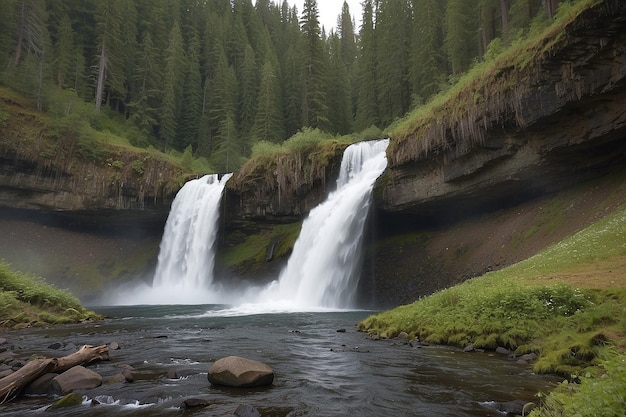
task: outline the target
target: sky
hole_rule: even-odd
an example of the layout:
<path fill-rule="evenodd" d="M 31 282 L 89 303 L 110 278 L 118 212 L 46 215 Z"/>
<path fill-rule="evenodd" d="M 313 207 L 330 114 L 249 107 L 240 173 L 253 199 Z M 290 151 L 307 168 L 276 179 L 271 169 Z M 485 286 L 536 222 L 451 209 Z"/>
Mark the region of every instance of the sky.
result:
<path fill-rule="evenodd" d="M 331 28 L 336 29 L 337 20 L 340 15 L 343 6 L 344 0 L 317 0 L 320 17 L 320 23 L 325 29 L 327 34 L 329 33 Z M 362 17 L 361 0 L 346 0 L 349 6 L 350 14 L 355 22 L 355 30 L 358 34 L 360 27 L 361 16 Z M 297 7 L 300 18 L 303 8 L 304 0 L 287 0 L 290 5 L 294 5 Z"/>

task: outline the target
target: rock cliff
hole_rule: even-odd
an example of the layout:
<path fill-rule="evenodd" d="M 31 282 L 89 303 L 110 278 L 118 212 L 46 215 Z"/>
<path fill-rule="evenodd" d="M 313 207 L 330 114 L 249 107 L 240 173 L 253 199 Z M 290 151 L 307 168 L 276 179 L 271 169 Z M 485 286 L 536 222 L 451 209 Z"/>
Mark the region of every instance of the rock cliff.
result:
<path fill-rule="evenodd" d="M 516 60 L 514 65 L 500 66 L 495 74 L 462 90 L 453 99 L 463 105 L 451 112 L 447 102 L 438 110 L 437 120 L 422 125 L 393 141 L 389 151 L 389 166 L 383 178 L 379 181 L 378 204 L 383 212 L 431 215 L 445 211 L 468 210 L 559 190 L 624 165 L 626 142 L 626 3 L 616 0 L 602 2 L 577 16 L 558 37 L 541 43 L 526 51 L 527 61 Z"/>

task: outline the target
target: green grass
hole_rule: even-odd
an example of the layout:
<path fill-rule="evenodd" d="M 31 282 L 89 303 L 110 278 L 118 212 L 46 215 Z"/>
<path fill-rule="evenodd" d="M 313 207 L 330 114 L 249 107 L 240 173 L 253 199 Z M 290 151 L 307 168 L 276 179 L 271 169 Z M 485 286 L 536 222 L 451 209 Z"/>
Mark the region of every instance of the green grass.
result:
<path fill-rule="evenodd" d="M 534 411 L 534 416 L 622 416 L 626 388 L 626 274 L 626 204 L 612 214 L 530 258 L 509 267 L 444 290 L 411 304 L 371 316 L 358 324 L 359 329 L 376 338 L 391 338 L 403 331 L 425 342 L 463 347 L 472 342 L 476 348 L 494 349 L 501 346 L 520 354 L 534 352 L 540 356 L 533 366 L 533 372 L 559 374 L 568 380 L 552 393 L 542 396 L 542 406 Z"/>
<path fill-rule="evenodd" d="M 542 356 L 535 366 L 537 372 L 557 373 L 568 377 L 581 371 L 592 363 L 603 346 L 610 343 L 623 344 L 626 331 L 626 286 L 624 282 L 615 283 L 615 288 L 592 288 L 591 282 L 587 288 L 577 288 L 562 280 L 554 279 L 562 271 L 575 270 L 584 265 L 601 263 L 626 256 L 626 205 L 617 212 L 526 260 L 499 271 L 489 273 L 415 302 L 368 318 L 359 324 L 359 328 L 376 337 L 393 337 L 402 331 L 428 342 L 461 346 L 474 343 L 475 347 L 491 349 L 501 346 L 518 352 L 539 351 Z"/>
<path fill-rule="evenodd" d="M 0 327 L 20 328 L 25 326 L 70 323 L 89 318 L 98 318 L 96 314 L 85 309 L 80 303 L 78 299 L 65 290 L 58 289 L 48 284 L 40 277 L 29 275 L 13 270 L 10 265 L 0 261 Z"/>
<path fill-rule="evenodd" d="M 586 416 L 623 417 L 626 403 L 626 357 L 610 350 L 600 361 L 594 372 L 588 372 L 580 376 L 580 383 L 571 383 L 566 380 L 548 395 L 540 394 L 541 406 L 530 413 L 530 417 L 581 417 Z"/>

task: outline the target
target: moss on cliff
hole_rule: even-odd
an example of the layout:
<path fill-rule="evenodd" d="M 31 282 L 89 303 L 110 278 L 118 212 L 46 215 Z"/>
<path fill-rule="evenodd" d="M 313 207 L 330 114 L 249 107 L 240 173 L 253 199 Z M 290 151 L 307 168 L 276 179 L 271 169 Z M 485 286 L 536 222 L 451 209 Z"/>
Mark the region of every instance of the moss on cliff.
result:
<path fill-rule="evenodd" d="M 290 254 L 300 232 L 301 227 L 301 223 L 292 223 L 290 224 L 280 224 L 261 230 L 257 233 L 246 236 L 236 237 L 231 236 L 231 240 L 240 240 L 236 243 L 233 243 L 218 253 L 217 263 L 221 267 L 233 268 L 242 273 L 249 274 L 253 274 L 264 266 L 268 261 L 284 259 Z"/>
<path fill-rule="evenodd" d="M 139 148 L 132 145 L 127 138 L 114 132 L 124 124 L 108 120 L 107 115 L 94 115 L 91 108 L 88 112 L 86 103 L 73 102 L 73 112 L 68 114 L 39 113 L 31 102 L 5 87 L 0 87 L 0 159 L 6 162 L 0 172 L 6 184 L 26 190 L 33 189 L 38 191 L 32 195 L 40 197 L 44 190 L 50 196 L 30 202 L 32 207 L 40 206 L 58 209 L 111 208 L 141 208 L 171 200 L 180 187 L 198 169 L 203 170 L 207 168 L 192 161 L 185 166 L 183 154 L 165 154 L 153 148 Z"/>
<path fill-rule="evenodd" d="M 593 30 L 609 29 L 610 21 L 602 21 L 607 16 L 619 16 L 618 8 L 624 7 L 612 0 L 580 0 L 572 4 L 562 4 L 554 21 L 539 20 L 533 25 L 529 33 L 519 37 L 505 50 L 498 41 L 492 43 L 484 61 L 477 64 L 448 90 L 436 96 L 429 104 L 418 108 L 388 128 L 392 139 L 388 151 L 390 167 L 451 151 L 461 155 L 484 142 L 489 129 L 496 128 L 524 129 L 532 120 L 527 101 L 529 97 L 539 92 L 542 83 L 555 84 L 547 88 L 560 98 L 578 100 L 588 87 L 574 74 L 572 62 L 555 62 L 551 65 L 561 66 L 562 77 L 558 82 L 540 79 L 540 75 L 550 60 L 561 51 L 576 42 L 589 24 Z M 588 42 L 587 47 L 601 49 L 603 43 Z"/>

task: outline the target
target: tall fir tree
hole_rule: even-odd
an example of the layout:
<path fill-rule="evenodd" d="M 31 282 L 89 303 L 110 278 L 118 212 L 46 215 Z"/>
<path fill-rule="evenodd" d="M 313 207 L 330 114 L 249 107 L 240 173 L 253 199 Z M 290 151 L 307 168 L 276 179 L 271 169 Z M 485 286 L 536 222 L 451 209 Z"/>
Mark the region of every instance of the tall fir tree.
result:
<path fill-rule="evenodd" d="M 252 135 L 255 140 L 260 140 L 278 143 L 282 141 L 284 137 L 283 119 L 281 109 L 280 87 L 278 83 L 278 78 L 270 61 L 268 60 L 263 67 L 262 77 L 260 87 L 258 102 L 258 106 L 252 130 Z"/>
<path fill-rule="evenodd" d="M 411 17 L 410 6 L 407 0 L 380 0 L 376 15 L 377 53 L 377 76 L 376 83 L 379 117 L 384 126 L 391 123 L 394 119 L 403 115 L 408 109 L 411 101 L 410 86 L 408 79 L 409 55 L 408 48 L 411 31 Z"/>
<path fill-rule="evenodd" d="M 167 149 L 171 148 L 174 144 L 176 137 L 176 133 L 182 109 L 184 78 L 186 66 L 182 36 L 178 22 L 175 22 L 170 32 L 169 43 L 165 53 L 165 69 L 163 83 L 164 96 L 160 114 L 161 114 L 160 127 L 160 137 Z"/>
<path fill-rule="evenodd" d="M 197 149 L 198 143 L 198 132 L 201 120 L 202 106 L 202 77 L 200 69 L 200 43 L 197 33 L 190 40 L 187 50 L 186 57 L 186 64 L 183 88 L 182 105 L 182 110 L 177 131 L 176 144 L 177 149 L 184 149 L 191 144 L 194 149 Z"/>
<path fill-rule="evenodd" d="M 329 129 L 327 98 L 327 57 L 325 53 L 319 21 L 319 13 L 316 0 L 305 0 L 302 13 L 301 26 L 303 39 L 302 60 L 303 65 L 302 80 L 303 99 L 302 104 L 302 122 L 304 126 L 325 130 Z"/>
<path fill-rule="evenodd" d="M 107 98 L 106 94 L 112 92 L 119 96 L 123 94 L 126 74 L 124 70 L 125 59 L 122 41 L 122 12 L 123 0 L 111 0 L 98 3 L 98 8 L 96 12 L 96 27 L 98 51 L 97 63 L 96 100 L 96 112 L 99 112 L 103 103 Z"/>
<path fill-rule="evenodd" d="M 56 78 L 56 83 L 59 88 L 63 88 L 67 86 L 67 82 L 74 67 L 75 51 L 73 32 L 70 17 L 66 14 L 60 19 L 57 35 L 57 39 L 55 47 L 55 52 L 56 58 L 55 62 Z"/>
<path fill-rule="evenodd" d="M 478 45 L 476 33 L 476 8 L 464 0 L 448 0 L 447 7 L 445 13 L 445 47 L 452 70 L 452 73 L 456 75 L 468 70 L 474 58 L 478 55 L 477 46 Z"/>
<path fill-rule="evenodd" d="M 440 0 L 413 0 L 413 9 L 414 21 L 412 33 L 410 52 L 410 78 L 413 94 L 413 105 L 421 103 L 439 91 L 440 87 L 446 80 L 446 59 L 443 50 L 443 11 Z"/>
<path fill-rule="evenodd" d="M 350 133 L 352 128 L 352 114 L 351 91 L 348 73 L 348 69 L 342 54 L 341 42 L 338 35 L 332 31 L 327 41 L 328 45 L 330 58 L 330 71 L 333 75 L 328 84 L 329 88 L 327 93 L 329 113 L 329 120 L 330 132 L 344 135 Z"/>
<path fill-rule="evenodd" d="M 359 64 L 356 79 L 358 87 L 356 112 L 355 121 L 355 128 L 360 131 L 372 125 L 379 125 L 380 121 L 378 117 L 378 102 L 376 88 L 375 89 L 378 70 L 376 53 L 377 47 L 377 40 L 374 23 L 374 9 L 373 0 L 365 0 L 363 4 L 363 9 L 362 24 L 360 33 L 359 54 Z"/>
<path fill-rule="evenodd" d="M 154 134 L 159 123 L 159 110 L 161 105 L 162 93 L 162 77 L 159 52 L 153 44 L 150 30 L 145 30 L 143 36 L 137 56 L 136 67 L 134 73 L 134 83 L 136 90 L 133 95 L 136 101 L 130 103 L 131 113 L 130 119 L 139 129 L 144 135 L 148 136 Z"/>
<path fill-rule="evenodd" d="M 257 71 L 257 66 L 254 51 L 249 44 L 246 48 L 239 79 L 238 122 L 240 133 L 242 139 L 249 138 L 255 118 L 255 114 L 257 106 L 257 99 L 259 87 L 259 77 Z"/>

